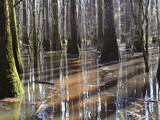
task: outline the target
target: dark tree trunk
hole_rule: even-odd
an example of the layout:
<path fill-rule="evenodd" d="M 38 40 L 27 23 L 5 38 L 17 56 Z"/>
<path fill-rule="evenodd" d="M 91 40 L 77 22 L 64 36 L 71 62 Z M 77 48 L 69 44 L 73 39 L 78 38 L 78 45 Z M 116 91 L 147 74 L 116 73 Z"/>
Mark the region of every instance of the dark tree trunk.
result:
<path fill-rule="evenodd" d="M 61 50 L 60 33 L 59 35 L 59 26 L 58 11 L 58 0 L 52 0 L 53 12 L 53 32 L 52 45 L 52 49 L 53 51 L 57 50 Z"/>
<path fill-rule="evenodd" d="M 0 98 L 11 97 L 13 97 L 21 95 L 23 92 L 23 91 L 16 67 L 13 53 L 12 38 L 11 32 L 10 29 L 9 12 L 8 0 L 1 0 L 0 5 L 0 29 L 1 27 L 0 32 L 0 67 L 1 65 L 0 70 Z"/>
<path fill-rule="evenodd" d="M 98 6 L 98 50 L 101 50 L 103 39 L 103 20 L 102 16 L 103 12 L 102 9 L 103 11 L 102 6 L 102 0 L 97 0 L 98 4 L 97 2 Z"/>
<path fill-rule="evenodd" d="M 114 61 L 118 61 L 119 59 L 119 52 L 117 42 L 116 34 L 114 25 L 114 21 L 113 6 L 113 0 L 106 0 L 108 1 L 104 1 L 104 8 L 105 12 L 104 15 L 105 13 L 104 26 L 104 38 L 101 54 L 101 60 L 104 61 L 109 62 Z"/>
<path fill-rule="evenodd" d="M 43 0 L 43 47 L 44 51 L 50 51 L 50 45 L 49 30 L 49 15 L 47 14 L 49 14 L 48 10 L 49 12 L 48 8 L 49 10 L 48 5 L 48 0 Z"/>
<path fill-rule="evenodd" d="M 77 28 L 76 13 L 76 1 L 74 0 L 70 0 L 70 5 L 71 3 L 70 7 L 70 11 L 71 9 L 69 16 L 70 14 L 70 22 L 69 20 L 70 23 L 71 35 L 68 40 L 67 52 L 73 54 L 79 54 L 78 40 L 77 35 Z"/>
<path fill-rule="evenodd" d="M 37 62 L 38 58 L 38 46 L 37 35 L 36 26 L 36 22 L 35 9 L 35 0 L 33 0 L 32 3 L 32 12 L 33 26 L 33 47 L 34 61 L 34 67 L 37 68 L 38 64 Z"/>

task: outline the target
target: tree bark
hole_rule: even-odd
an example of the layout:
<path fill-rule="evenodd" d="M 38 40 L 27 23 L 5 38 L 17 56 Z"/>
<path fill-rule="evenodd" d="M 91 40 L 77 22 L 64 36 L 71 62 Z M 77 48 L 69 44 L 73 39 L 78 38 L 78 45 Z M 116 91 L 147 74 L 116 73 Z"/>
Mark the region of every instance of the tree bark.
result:
<path fill-rule="evenodd" d="M 23 43 L 23 44 L 27 44 L 28 45 L 29 44 L 29 40 L 27 30 L 27 19 L 26 6 L 26 1 L 23 1 L 23 30 L 22 28 L 23 32 L 23 41 L 22 39 Z"/>
<path fill-rule="evenodd" d="M 9 11 L 8 0 L 1 0 L 0 5 L 0 40 L 0 67 L 1 65 L 0 70 L 0 98 L 11 97 L 13 97 L 18 96 L 23 94 L 23 91 L 19 76 L 16 67 L 13 52 L 12 37 L 10 29 Z"/>
<path fill-rule="evenodd" d="M 74 0 L 70 0 L 71 5 L 70 6 L 70 11 L 71 9 L 69 16 L 70 14 L 70 22 L 69 20 L 70 23 L 71 35 L 68 40 L 67 52 L 73 54 L 79 54 L 78 40 L 77 35 L 77 28 L 76 13 L 76 1 Z"/>
<path fill-rule="evenodd" d="M 53 12 L 53 32 L 52 45 L 52 49 L 53 51 L 57 50 L 61 50 L 60 33 L 59 35 L 59 26 L 58 11 L 58 0 L 52 0 Z"/>
<path fill-rule="evenodd" d="M 12 35 L 12 39 L 13 51 L 15 61 L 17 70 L 19 74 L 23 73 L 23 67 L 21 58 L 20 49 L 18 34 L 16 21 L 16 17 L 15 8 L 12 6 L 15 4 L 15 0 L 13 0 L 9 2 L 10 11 L 9 15 L 10 13 L 10 27 Z"/>
<path fill-rule="evenodd" d="M 102 47 L 101 56 L 101 60 L 104 61 L 109 62 L 114 61 L 118 61 L 119 59 L 119 52 L 118 47 L 116 34 L 114 25 L 114 21 L 113 6 L 113 0 L 108 0 L 104 2 L 105 17 L 104 22 L 104 39 Z"/>

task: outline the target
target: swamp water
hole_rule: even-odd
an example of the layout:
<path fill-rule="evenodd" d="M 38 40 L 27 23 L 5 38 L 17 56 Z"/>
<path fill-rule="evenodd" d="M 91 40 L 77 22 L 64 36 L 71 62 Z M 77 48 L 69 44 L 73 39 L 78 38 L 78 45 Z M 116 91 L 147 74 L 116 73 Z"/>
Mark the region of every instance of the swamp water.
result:
<path fill-rule="evenodd" d="M 156 73 L 158 61 L 158 52 L 154 48 L 150 49 L 150 70 L 149 74 L 144 73 L 144 64 L 142 54 L 138 53 L 133 56 L 133 57 L 129 54 L 122 55 L 122 62 L 118 63 L 102 64 L 98 64 L 97 59 L 98 55 L 93 51 L 83 51 L 79 57 L 75 56 L 67 55 L 65 51 L 45 54 L 42 56 L 38 63 L 39 63 L 38 68 L 34 68 L 28 56 L 23 58 L 24 70 L 23 78 L 22 82 L 25 93 L 21 102 L 16 102 L 10 103 L 2 101 L 0 103 L 0 120 L 35 120 L 33 119 L 42 120 L 105 120 L 138 120 L 136 119 L 156 120 L 160 119 L 159 89 L 158 84 L 154 78 Z"/>

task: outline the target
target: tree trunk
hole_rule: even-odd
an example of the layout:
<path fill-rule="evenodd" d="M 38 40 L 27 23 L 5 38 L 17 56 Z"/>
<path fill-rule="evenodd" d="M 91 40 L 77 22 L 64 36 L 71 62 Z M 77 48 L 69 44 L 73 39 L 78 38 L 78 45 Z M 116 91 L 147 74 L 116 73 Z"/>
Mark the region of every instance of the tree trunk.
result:
<path fill-rule="evenodd" d="M 12 35 L 12 39 L 13 51 L 15 61 L 17 70 L 19 74 L 23 73 L 23 67 L 21 57 L 19 43 L 18 34 L 17 30 L 16 17 L 15 8 L 13 8 L 14 3 L 15 5 L 15 0 L 13 0 L 9 2 L 10 11 L 9 15 L 10 13 L 10 27 Z"/>
<path fill-rule="evenodd" d="M 98 0 L 97 3 L 98 1 L 97 5 L 98 3 L 98 50 L 101 50 L 103 39 L 103 21 L 102 16 L 103 12 L 102 9 L 103 11 L 102 6 L 102 0 Z"/>
<path fill-rule="evenodd" d="M 104 61 L 109 62 L 114 61 L 118 61 L 119 59 L 119 52 L 117 42 L 116 34 L 114 25 L 114 21 L 113 6 L 113 0 L 108 0 L 104 2 L 105 17 L 104 22 L 104 38 L 101 54 L 101 60 Z"/>
<path fill-rule="evenodd" d="M 49 10 L 48 5 L 48 0 L 43 0 L 43 47 L 44 51 L 50 51 L 50 46 L 49 31 L 49 15 L 47 14 L 49 14 L 48 10 L 49 12 L 48 8 Z"/>
<path fill-rule="evenodd" d="M 52 0 L 53 12 L 53 32 L 52 45 L 52 49 L 53 51 L 57 50 L 61 50 L 60 33 L 59 35 L 59 26 L 58 11 L 58 0 Z"/>
<path fill-rule="evenodd" d="M 22 39 L 23 43 L 23 44 L 27 44 L 28 45 L 29 44 L 29 40 L 27 32 L 27 20 L 26 7 L 26 1 L 23 1 L 23 30 L 22 28 L 23 32 L 23 41 Z"/>
<path fill-rule="evenodd" d="M 73 54 L 79 54 L 78 40 L 77 35 L 77 25 L 76 21 L 77 23 L 76 18 L 76 1 L 74 0 L 70 0 L 71 5 L 70 6 L 70 11 L 71 9 L 69 16 L 70 14 L 70 22 L 69 20 L 70 23 L 71 35 L 68 40 L 67 52 Z"/>
<path fill-rule="evenodd" d="M 36 26 L 36 22 L 35 18 L 36 20 L 35 11 L 35 0 L 33 0 L 32 3 L 32 16 L 33 22 L 32 20 L 33 24 L 33 47 L 34 61 L 34 67 L 37 68 L 38 64 L 37 62 L 38 58 L 38 48 L 37 35 Z"/>
<path fill-rule="evenodd" d="M 13 53 L 12 38 L 12 37 L 11 33 L 10 28 L 9 11 L 8 0 L 1 0 L 0 5 L 0 29 L 1 27 L 0 32 L 0 66 L 1 66 L 0 69 L 0 98 L 11 97 L 13 97 L 21 95 L 23 92 L 23 91 L 16 67 Z"/>

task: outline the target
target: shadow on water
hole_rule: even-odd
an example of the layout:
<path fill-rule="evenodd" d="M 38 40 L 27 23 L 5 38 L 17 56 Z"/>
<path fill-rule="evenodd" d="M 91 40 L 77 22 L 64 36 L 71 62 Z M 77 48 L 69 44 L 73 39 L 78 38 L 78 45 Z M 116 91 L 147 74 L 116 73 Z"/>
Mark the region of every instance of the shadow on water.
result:
<path fill-rule="evenodd" d="M 22 80 L 25 93 L 23 97 L 22 106 L 17 109 L 10 110 L 11 112 L 16 111 L 17 114 L 18 119 L 30 119 L 47 120 L 52 119 L 57 120 L 62 119 L 71 119 L 75 120 L 84 119 L 107 119 L 111 120 L 116 119 L 135 119 L 139 117 L 147 119 L 152 119 L 150 118 L 158 119 L 160 118 L 159 111 L 160 113 L 159 98 L 159 88 L 155 78 L 157 59 L 157 53 L 155 53 L 155 50 L 150 50 L 150 70 L 149 74 L 144 73 L 144 64 L 143 59 L 139 53 L 134 55 L 131 60 L 131 56 L 127 54 L 122 55 L 123 62 L 118 63 L 106 64 L 98 64 L 96 58 L 97 60 L 97 54 L 92 51 L 82 51 L 82 54 L 78 57 L 67 55 L 66 51 L 44 54 L 38 62 L 38 67 L 34 68 L 29 58 L 23 58 L 24 69 L 23 80 Z M 0 108 L 0 118 L 6 118 L 6 115 L 11 117 L 12 116 L 9 112 L 4 110 Z M 138 107 L 142 107 L 143 110 L 136 112 L 132 112 L 138 108 Z"/>

